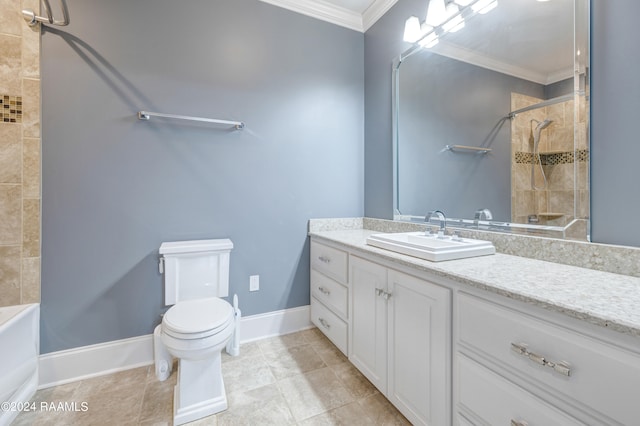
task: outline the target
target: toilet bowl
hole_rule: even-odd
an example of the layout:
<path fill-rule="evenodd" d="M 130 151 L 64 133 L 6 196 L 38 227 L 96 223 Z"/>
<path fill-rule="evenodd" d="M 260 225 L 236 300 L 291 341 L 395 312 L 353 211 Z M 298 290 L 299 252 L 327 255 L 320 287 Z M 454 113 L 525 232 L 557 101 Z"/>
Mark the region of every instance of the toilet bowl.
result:
<path fill-rule="evenodd" d="M 213 298 L 207 298 L 179 302 L 169 309 L 162 318 L 162 341 L 171 355 L 181 359 L 185 358 L 197 360 L 212 356 L 213 352 L 219 351 L 226 346 L 234 331 L 234 311 L 231 305 L 223 299 Z"/>
<path fill-rule="evenodd" d="M 181 425 L 222 411 L 228 408 L 221 367 L 221 352 L 235 334 L 237 312 L 228 302 L 220 298 L 228 295 L 228 279 L 229 253 L 233 245 L 229 239 L 163 243 L 160 248 L 161 260 L 161 270 L 165 276 L 165 304 L 172 305 L 165 313 L 161 323 L 154 332 L 154 352 L 158 380 L 165 380 L 171 372 L 172 357 L 178 358 L 178 377 L 174 392 L 174 425 Z"/>

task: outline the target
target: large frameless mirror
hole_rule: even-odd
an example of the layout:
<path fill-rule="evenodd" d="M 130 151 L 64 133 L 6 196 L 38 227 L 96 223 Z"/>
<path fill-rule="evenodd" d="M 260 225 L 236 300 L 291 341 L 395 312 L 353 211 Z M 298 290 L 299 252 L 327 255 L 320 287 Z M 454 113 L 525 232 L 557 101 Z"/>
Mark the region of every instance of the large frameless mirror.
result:
<path fill-rule="evenodd" d="M 589 156 L 588 123 L 589 116 L 588 47 L 589 0 L 449 0 L 429 0 L 425 22 L 416 17 L 408 19 L 404 37 L 415 43 L 394 62 L 394 211 L 396 220 L 423 221 L 427 211 L 442 210 L 447 214 L 448 225 L 527 233 L 583 240 L 589 240 Z"/>

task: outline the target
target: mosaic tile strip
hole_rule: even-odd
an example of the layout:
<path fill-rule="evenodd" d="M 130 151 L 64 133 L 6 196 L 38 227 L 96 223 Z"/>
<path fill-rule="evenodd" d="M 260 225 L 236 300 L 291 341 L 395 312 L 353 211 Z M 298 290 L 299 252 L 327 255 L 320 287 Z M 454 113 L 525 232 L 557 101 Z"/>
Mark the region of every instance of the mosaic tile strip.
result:
<path fill-rule="evenodd" d="M 588 162 L 589 160 L 589 151 L 585 149 L 586 150 L 578 150 L 576 151 L 577 159 L 576 161 L 581 162 Z"/>
<path fill-rule="evenodd" d="M 544 165 L 548 165 L 571 164 L 575 162 L 589 162 L 589 150 L 578 150 L 574 152 L 565 152 L 546 154 L 540 154 L 540 162 Z M 529 152 L 515 152 L 515 162 L 518 164 L 530 164 L 534 161 L 538 165 L 538 158 Z"/>
<path fill-rule="evenodd" d="M 0 95 L 0 122 L 17 123 L 22 123 L 22 97 L 18 96 Z"/>

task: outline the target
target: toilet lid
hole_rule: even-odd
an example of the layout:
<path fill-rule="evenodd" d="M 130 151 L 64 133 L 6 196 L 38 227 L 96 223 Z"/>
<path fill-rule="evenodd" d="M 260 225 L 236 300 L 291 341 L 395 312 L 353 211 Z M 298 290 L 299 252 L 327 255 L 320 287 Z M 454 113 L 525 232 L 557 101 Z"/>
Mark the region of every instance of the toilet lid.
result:
<path fill-rule="evenodd" d="M 233 315 L 233 309 L 229 303 L 222 299 L 216 298 L 205 298 L 178 302 L 165 313 L 163 320 L 164 325 L 174 332 L 187 334 L 192 333 L 201 333 L 207 331 L 211 331 L 227 324 Z"/>

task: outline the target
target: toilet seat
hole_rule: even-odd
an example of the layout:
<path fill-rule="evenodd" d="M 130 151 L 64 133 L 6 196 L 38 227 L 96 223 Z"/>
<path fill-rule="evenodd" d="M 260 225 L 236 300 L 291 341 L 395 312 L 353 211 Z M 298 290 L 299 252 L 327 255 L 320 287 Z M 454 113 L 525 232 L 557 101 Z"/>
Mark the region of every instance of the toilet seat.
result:
<path fill-rule="evenodd" d="M 200 339 L 218 334 L 228 328 L 233 323 L 234 313 L 232 306 L 222 298 L 210 298 L 196 299 L 178 302 L 167 311 L 163 317 L 162 326 L 163 332 L 168 335 L 175 338 L 188 340 L 195 339 Z"/>

